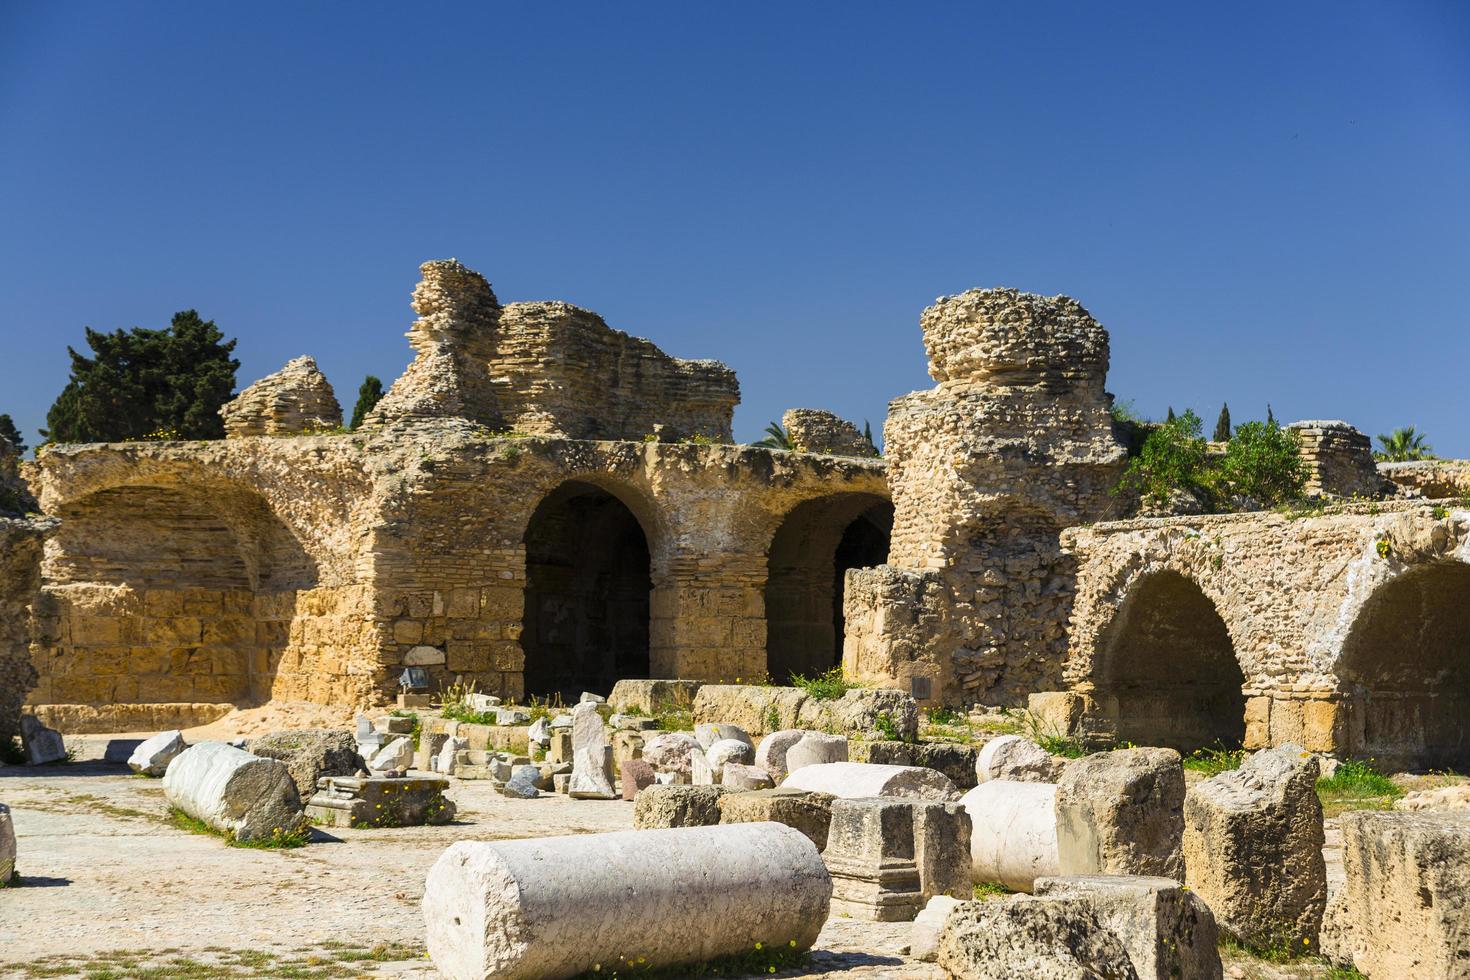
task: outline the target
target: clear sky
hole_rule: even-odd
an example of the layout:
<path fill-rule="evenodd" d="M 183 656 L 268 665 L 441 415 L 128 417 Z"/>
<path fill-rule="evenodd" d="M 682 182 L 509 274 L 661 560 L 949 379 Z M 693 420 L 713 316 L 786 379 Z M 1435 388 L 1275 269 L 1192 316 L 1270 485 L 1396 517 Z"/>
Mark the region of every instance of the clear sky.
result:
<path fill-rule="evenodd" d="M 993 284 L 1077 297 L 1112 333 L 1110 390 L 1148 416 L 1193 406 L 1210 425 L 1227 399 L 1234 418 L 1344 418 L 1372 434 L 1415 423 L 1442 455 L 1470 456 L 1470 2 L 1446 2 L 1080 3 L 392 4 L 0 2 L 0 404 L 34 441 L 84 327 L 164 326 L 174 311 L 194 307 L 239 340 L 241 387 L 305 352 L 315 356 L 349 410 L 364 373 L 392 381 L 407 363 L 408 298 L 422 260 L 454 256 L 488 276 L 502 300 L 566 299 L 680 356 L 721 358 L 737 370 L 744 391 L 735 434 L 746 441 L 789 406 L 826 407 L 878 429 L 890 398 L 928 385 L 917 317 L 935 297 Z"/>

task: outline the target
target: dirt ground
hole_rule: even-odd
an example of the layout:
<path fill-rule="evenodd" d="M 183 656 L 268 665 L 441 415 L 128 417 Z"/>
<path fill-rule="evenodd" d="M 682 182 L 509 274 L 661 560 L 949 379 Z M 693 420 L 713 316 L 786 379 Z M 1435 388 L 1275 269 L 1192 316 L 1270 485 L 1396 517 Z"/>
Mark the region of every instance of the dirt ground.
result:
<path fill-rule="evenodd" d="M 68 742 L 78 750 L 74 762 L 50 767 L 0 767 L 0 799 L 12 808 L 18 839 L 20 886 L 0 890 L 0 977 L 225 977 L 438 976 L 424 957 L 420 902 L 427 870 L 447 845 L 462 839 L 493 840 L 632 829 L 632 804 L 619 801 L 576 801 L 554 794 L 530 801 L 502 798 L 484 782 L 455 780 L 449 795 L 459 807 L 455 823 L 440 827 L 315 831 L 314 843 L 292 851 L 231 848 L 218 838 L 193 834 L 168 825 L 160 780 L 132 776 L 125 765 L 101 761 L 109 736 L 82 736 Z M 908 924 L 879 925 L 834 918 L 823 932 L 809 970 L 782 976 L 936 978 L 943 975 L 931 965 L 910 962 L 897 951 L 908 943 Z"/>
<path fill-rule="evenodd" d="M 234 980 L 238 978 L 437 977 L 424 952 L 420 902 L 427 870 L 446 846 L 460 839 L 492 840 L 631 829 L 633 805 L 619 801 L 577 801 L 553 794 L 531 801 L 502 798 L 483 782 L 454 780 L 449 794 L 458 806 L 457 820 L 444 827 L 315 831 L 312 845 L 290 851 L 231 848 L 218 838 L 193 834 L 168 825 L 161 781 L 131 775 L 123 763 L 103 761 L 107 748 L 139 735 L 79 736 L 67 743 L 76 753 L 71 763 L 47 767 L 0 767 L 0 801 L 11 806 L 18 836 L 19 886 L 0 890 L 0 978 L 78 977 L 87 980 Z M 784 971 L 777 976 L 940 979 L 938 967 L 906 959 L 909 924 L 879 924 L 836 918 L 829 920 L 805 970 Z M 1305 963 L 1277 966 L 1226 950 L 1226 975 L 1237 980 L 1299 980 L 1327 975 L 1323 968 Z M 1328 855 L 1332 878 L 1341 874 L 1332 821 L 1329 826 Z M 217 725 L 187 733 L 191 741 L 236 734 Z"/>

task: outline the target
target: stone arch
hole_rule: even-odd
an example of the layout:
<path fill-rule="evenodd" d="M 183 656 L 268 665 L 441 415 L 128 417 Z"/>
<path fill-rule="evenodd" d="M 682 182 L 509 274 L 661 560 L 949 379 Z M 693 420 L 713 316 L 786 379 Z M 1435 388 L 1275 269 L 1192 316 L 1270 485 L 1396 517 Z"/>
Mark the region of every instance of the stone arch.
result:
<path fill-rule="evenodd" d="M 47 547 L 43 565 L 44 591 L 37 605 L 37 702 L 112 708 L 122 705 L 175 705 L 148 717 L 160 727 L 199 723 L 197 704 L 249 705 L 269 698 L 294 617 L 297 593 L 317 586 L 318 564 L 261 494 L 235 484 L 172 482 L 156 484 L 132 483 L 96 489 L 54 506 L 60 525 Z"/>
<path fill-rule="evenodd" d="M 843 493 L 808 499 L 791 508 L 773 535 L 768 551 L 765 589 L 767 672 L 778 683 L 787 682 L 793 674 L 811 675 L 828 670 L 842 662 L 844 579 L 848 569 L 880 565 L 887 559 L 894 507 L 886 497 L 871 493 Z"/>
<path fill-rule="evenodd" d="M 1382 768 L 1465 768 L 1470 765 L 1470 565 L 1457 561 L 1437 561 L 1409 567 L 1378 587 L 1361 606 L 1344 642 L 1336 670 L 1347 710 L 1346 750 L 1354 756 L 1373 758 Z"/>
<path fill-rule="evenodd" d="M 575 701 L 581 690 L 607 691 L 618 678 L 648 677 L 650 666 L 650 614 L 652 586 L 652 543 L 646 502 L 626 489 L 584 479 L 570 479 L 559 484 L 539 501 L 524 530 L 526 581 L 520 642 L 524 655 L 524 693 Z"/>
<path fill-rule="evenodd" d="M 1137 579 L 1099 638 L 1092 679 L 1101 701 L 1108 706 L 1119 740 L 1145 745 L 1160 745 L 1184 751 L 1215 745 L 1238 747 L 1245 735 L 1245 681 L 1229 631 L 1211 599 L 1194 580 L 1174 570 L 1158 570 Z"/>

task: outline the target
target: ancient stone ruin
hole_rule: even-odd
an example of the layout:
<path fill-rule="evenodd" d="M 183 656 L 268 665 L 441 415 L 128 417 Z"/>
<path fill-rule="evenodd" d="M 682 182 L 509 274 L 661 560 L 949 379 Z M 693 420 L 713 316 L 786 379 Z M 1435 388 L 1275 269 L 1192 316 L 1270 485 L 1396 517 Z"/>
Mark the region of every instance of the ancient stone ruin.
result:
<path fill-rule="evenodd" d="M 453 260 L 426 263 L 413 294 L 412 361 L 358 430 L 347 432 L 332 388 L 309 356 L 248 387 L 222 410 L 228 439 L 46 446 L 22 474 L 12 452 L 0 456 L 0 741 L 21 735 L 27 770 L 63 780 L 85 734 L 144 733 L 89 760 L 160 784 L 173 824 L 253 847 L 307 846 L 329 830 L 346 847 L 391 827 L 392 872 L 427 882 L 411 934 L 444 977 L 563 976 L 681 965 L 846 942 L 962 976 L 1222 977 L 1220 935 L 1261 950 L 1286 941 L 1374 974 L 1462 976 L 1470 941 L 1463 885 L 1470 793 L 1454 777 L 1399 811 L 1337 819 L 1323 810 L 1320 776 L 1364 758 L 1389 771 L 1465 770 L 1470 751 L 1470 463 L 1374 464 L 1366 436 L 1341 421 L 1288 425 L 1309 474 L 1306 502 L 1276 510 L 1148 516 L 1119 484 L 1133 445 L 1106 389 L 1109 334 L 1076 300 L 992 288 L 939 299 L 919 319 L 934 387 L 892 401 L 880 453 L 857 426 L 821 409 L 791 409 L 782 418 L 786 449 L 732 443 L 735 373 L 715 362 L 677 359 L 565 302 L 500 303 L 486 278 Z M 0 886 L 27 863 L 27 810 L 0 805 Z M 258 710 L 292 722 L 247 740 L 215 731 Z M 394 929 L 389 901 L 370 886 L 352 921 Z M 308 722 L 316 708 L 356 717 L 356 728 Z M 1337 846 L 1349 863 L 1335 879 L 1325 855 Z"/>

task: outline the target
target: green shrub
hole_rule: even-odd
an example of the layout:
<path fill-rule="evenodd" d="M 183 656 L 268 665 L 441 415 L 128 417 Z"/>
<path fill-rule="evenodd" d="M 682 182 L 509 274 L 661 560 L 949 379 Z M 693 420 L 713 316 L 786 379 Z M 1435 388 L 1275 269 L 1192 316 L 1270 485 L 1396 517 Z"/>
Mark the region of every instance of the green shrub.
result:
<path fill-rule="evenodd" d="M 902 741 L 903 737 L 888 712 L 879 712 L 875 718 L 873 730 L 879 735 L 881 740 L 890 741 Z"/>
<path fill-rule="evenodd" d="M 792 676 L 791 681 L 793 686 L 800 688 L 815 700 L 834 700 L 840 698 L 855 687 L 845 680 L 841 666 L 836 666 L 825 672 L 812 677 L 797 674 Z"/>
<path fill-rule="evenodd" d="M 1373 767 L 1370 761 L 1351 760 L 1341 763 L 1330 778 L 1319 779 L 1317 789 L 1328 793 L 1353 794 L 1364 796 L 1383 796 L 1395 798 L 1403 795 L 1403 790 L 1388 777 Z"/>
<path fill-rule="evenodd" d="M 1223 747 L 1197 749 L 1182 760 L 1183 768 L 1212 776 L 1239 768 L 1245 759 L 1245 752 L 1240 749 L 1227 749 Z"/>
<path fill-rule="evenodd" d="M 1192 410 L 1187 410 L 1184 414 L 1160 425 L 1147 435 L 1137 456 L 1132 458 L 1115 492 L 1135 491 L 1151 504 L 1163 504 L 1175 492 L 1186 491 L 1208 500 L 1210 479 L 1207 470 L 1207 444 L 1202 435 L 1202 422 Z"/>
<path fill-rule="evenodd" d="M 1298 499 L 1303 495 L 1310 470 L 1302 459 L 1296 439 L 1288 432 L 1273 424 L 1260 422 L 1248 422 L 1239 426 L 1231 438 L 1218 472 L 1218 486 L 1230 494 L 1249 497 L 1267 506 L 1274 506 Z"/>

